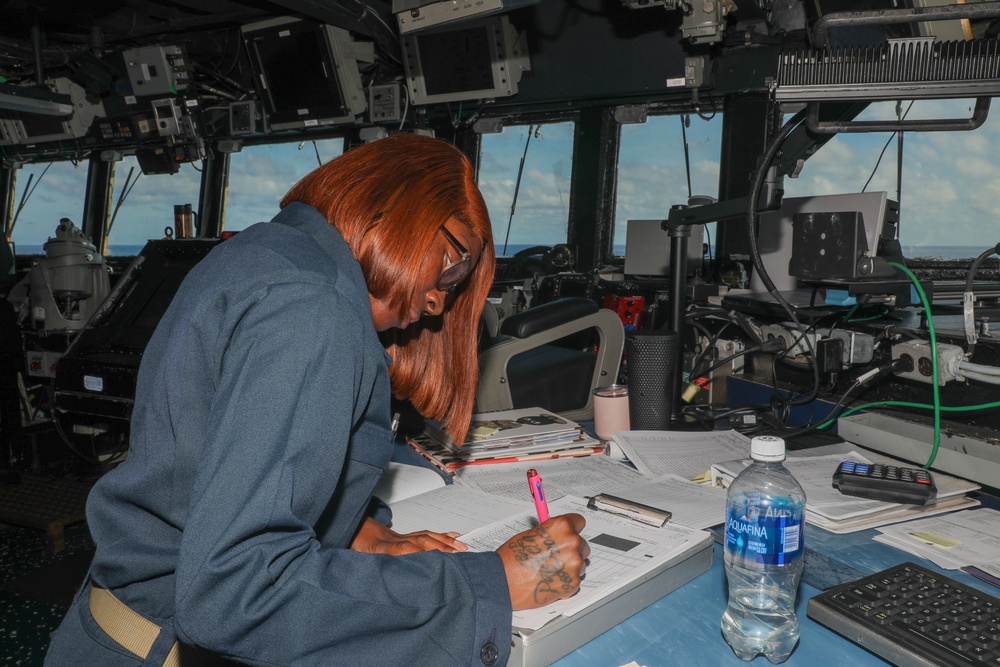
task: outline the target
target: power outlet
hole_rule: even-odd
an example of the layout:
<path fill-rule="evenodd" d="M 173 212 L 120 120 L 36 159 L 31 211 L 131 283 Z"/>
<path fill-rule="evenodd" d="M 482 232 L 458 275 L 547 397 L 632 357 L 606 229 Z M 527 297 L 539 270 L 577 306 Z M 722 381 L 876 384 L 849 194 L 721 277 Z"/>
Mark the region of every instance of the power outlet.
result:
<path fill-rule="evenodd" d="M 793 357 L 804 355 L 811 355 L 816 348 L 817 334 L 812 331 L 803 332 L 795 329 L 793 324 L 784 325 L 775 324 L 761 326 L 761 332 L 764 340 L 781 339 L 788 351 L 786 356 Z"/>
<path fill-rule="evenodd" d="M 932 383 L 932 366 L 931 345 L 929 341 L 915 340 L 895 344 L 892 348 L 892 360 L 908 357 L 912 360 L 913 370 L 899 373 L 897 377 L 911 379 L 930 384 Z M 941 387 L 948 382 L 956 379 L 956 366 L 958 362 L 964 359 L 964 350 L 959 346 L 938 342 L 937 347 L 938 371 L 938 383 Z"/>

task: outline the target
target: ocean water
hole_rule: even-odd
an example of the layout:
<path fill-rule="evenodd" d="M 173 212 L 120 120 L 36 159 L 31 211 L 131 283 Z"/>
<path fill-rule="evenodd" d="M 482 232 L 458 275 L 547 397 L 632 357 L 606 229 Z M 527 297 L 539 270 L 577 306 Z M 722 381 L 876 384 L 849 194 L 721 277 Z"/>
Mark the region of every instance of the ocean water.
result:
<path fill-rule="evenodd" d="M 108 252 L 108 256 L 134 256 L 139 254 L 144 246 L 144 245 L 109 245 Z M 40 255 L 44 253 L 43 245 L 16 244 L 16 253 L 19 255 Z M 535 244 L 508 244 L 507 249 L 507 256 L 512 256 L 519 251 L 527 248 L 534 247 Z M 620 252 L 625 251 L 621 248 Z"/>
<path fill-rule="evenodd" d="M 139 254 L 144 246 L 144 245 L 111 245 L 108 249 L 108 256 L 134 256 Z M 15 250 L 18 255 L 39 255 L 44 254 L 43 245 L 17 244 Z"/>
<path fill-rule="evenodd" d="M 903 245 L 903 256 L 907 258 L 928 257 L 942 259 L 973 259 L 986 249 L 985 247 L 973 246 L 907 246 Z M 144 245 L 110 245 L 108 256 L 136 256 L 142 249 Z M 15 251 L 20 255 L 38 255 L 43 254 L 43 245 L 18 244 Z M 512 256 L 519 251 L 533 246 L 529 244 L 508 244 L 506 256 Z M 624 247 L 615 247 L 614 252 L 619 256 L 624 254 Z"/>
<path fill-rule="evenodd" d="M 984 251 L 987 247 L 971 246 L 904 246 L 902 248 L 904 257 L 909 258 L 926 257 L 938 259 L 970 259 L 974 258 Z"/>

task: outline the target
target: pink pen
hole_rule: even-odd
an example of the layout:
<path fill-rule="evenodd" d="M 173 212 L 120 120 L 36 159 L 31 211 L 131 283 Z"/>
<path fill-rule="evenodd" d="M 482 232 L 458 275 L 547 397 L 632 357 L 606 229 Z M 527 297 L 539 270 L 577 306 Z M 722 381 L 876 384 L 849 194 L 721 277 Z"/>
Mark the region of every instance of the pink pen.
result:
<path fill-rule="evenodd" d="M 533 498 L 540 523 L 545 522 L 549 517 L 548 509 L 542 485 L 542 479 L 535 469 L 529 469 L 527 473 L 527 477 L 531 494 Z"/>

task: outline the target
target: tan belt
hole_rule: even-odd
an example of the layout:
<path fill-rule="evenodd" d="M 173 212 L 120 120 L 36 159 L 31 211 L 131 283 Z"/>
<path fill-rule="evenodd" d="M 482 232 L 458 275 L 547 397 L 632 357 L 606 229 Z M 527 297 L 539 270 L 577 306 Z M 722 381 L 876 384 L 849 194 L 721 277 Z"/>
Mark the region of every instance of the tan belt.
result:
<path fill-rule="evenodd" d="M 150 651 L 161 630 L 159 626 L 134 611 L 114 596 L 109 590 L 97 587 L 91 584 L 89 592 L 89 609 L 98 626 L 110 637 L 124 648 L 143 659 L 147 658 Z M 163 667 L 180 667 L 179 644 L 175 641 L 163 663 Z"/>

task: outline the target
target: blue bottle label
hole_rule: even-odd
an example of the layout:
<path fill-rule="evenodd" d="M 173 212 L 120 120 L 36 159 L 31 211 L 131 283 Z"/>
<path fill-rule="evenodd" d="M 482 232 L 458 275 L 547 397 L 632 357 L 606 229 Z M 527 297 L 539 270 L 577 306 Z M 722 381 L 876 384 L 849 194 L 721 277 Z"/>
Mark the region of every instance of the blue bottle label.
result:
<path fill-rule="evenodd" d="M 735 555 L 760 564 L 782 565 L 792 562 L 801 557 L 803 549 L 803 511 L 801 506 L 786 507 L 763 507 L 751 506 L 745 514 L 741 508 L 730 505 L 727 509 L 726 538 L 725 549 Z"/>

